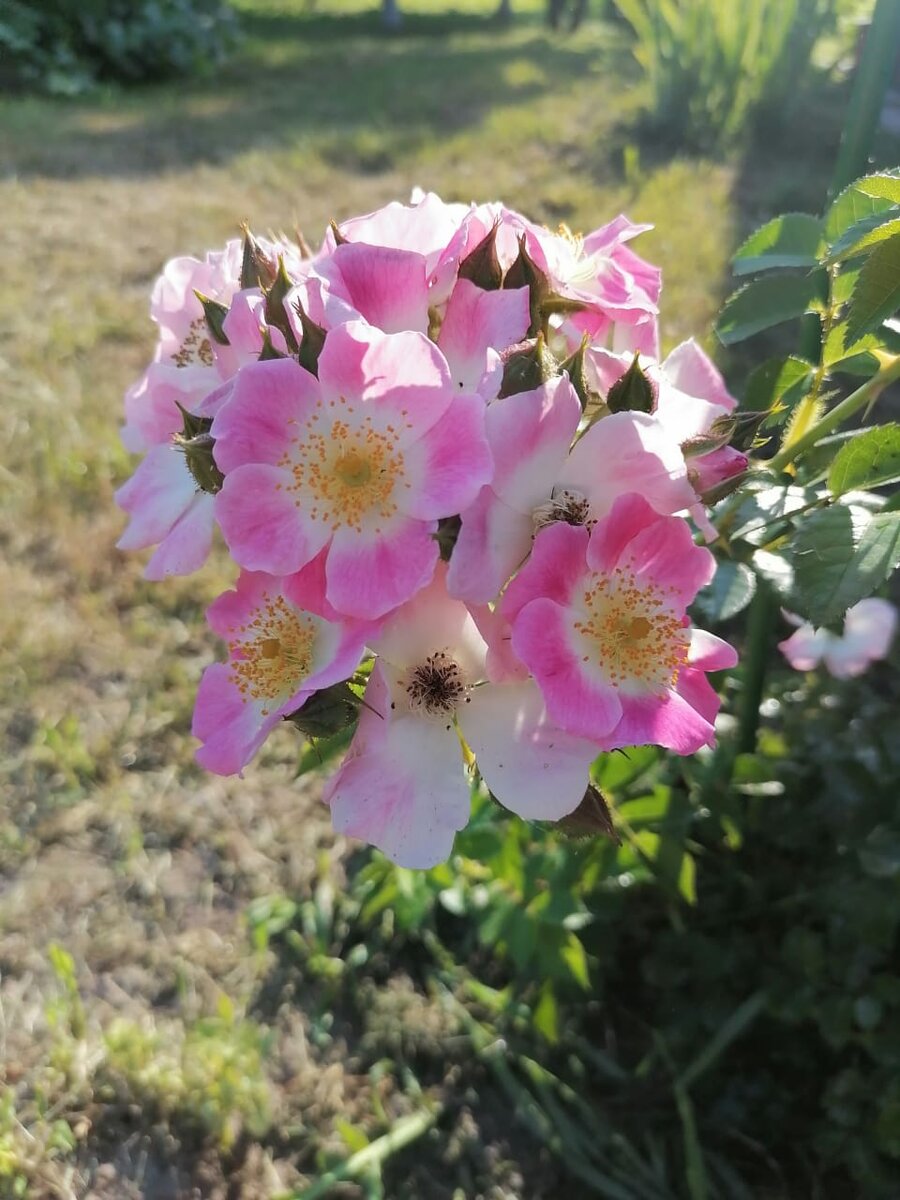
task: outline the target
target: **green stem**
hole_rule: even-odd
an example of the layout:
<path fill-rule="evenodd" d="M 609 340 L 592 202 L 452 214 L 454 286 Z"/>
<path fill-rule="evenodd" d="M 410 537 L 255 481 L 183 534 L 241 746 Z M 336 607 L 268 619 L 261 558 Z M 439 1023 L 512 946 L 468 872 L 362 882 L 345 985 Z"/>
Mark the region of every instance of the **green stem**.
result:
<path fill-rule="evenodd" d="M 315 1200 L 330 1195 L 336 1184 L 348 1180 L 358 1179 L 375 1169 L 379 1169 L 387 1159 L 426 1133 L 436 1122 L 442 1111 L 442 1106 L 438 1105 L 430 1109 L 424 1109 L 398 1121 L 387 1133 L 353 1155 L 340 1165 L 319 1178 L 311 1187 L 293 1194 L 293 1200 Z"/>
<path fill-rule="evenodd" d="M 824 415 L 797 441 L 781 450 L 769 461 L 768 466 L 774 471 L 783 470 L 800 454 L 812 446 L 869 403 L 875 400 L 884 388 L 900 377 L 900 355 L 891 361 L 859 388 Z"/>
<path fill-rule="evenodd" d="M 760 706 L 764 695 L 766 678 L 777 609 L 777 603 L 769 585 L 759 578 L 756 592 L 749 608 L 743 687 L 740 699 L 738 718 L 737 753 L 753 753 L 756 748 Z"/>

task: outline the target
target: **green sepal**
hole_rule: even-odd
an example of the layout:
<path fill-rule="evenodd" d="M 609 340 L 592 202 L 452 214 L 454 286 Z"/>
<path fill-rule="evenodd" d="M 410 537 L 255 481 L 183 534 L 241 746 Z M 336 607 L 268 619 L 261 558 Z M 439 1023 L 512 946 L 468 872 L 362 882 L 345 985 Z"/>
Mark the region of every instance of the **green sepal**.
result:
<path fill-rule="evenodd" d="M 543 334 L 539 333 L 535 339 L 521 343 L 511 351 L 505 361 L 502 383 L 499 392 L 498 398 L 503 398 L 535 389 L 559 374 L 559 364 L 547 346 Z"/>
<path fill-rule="evenodd" d="M 681 444 L 682 453 L 686 459 L 701 456 L 716 451 L 729 443 L 737 426 L 737 417 L 731 414 L 727 414 L 716 418 L 705 433 L 689 439 Z"/>
<path fill-rule="evenodd" d="M 299 343 L 288 318 L 285 306 L 286 297 L 294 285 L 285 268 L 283 256 L 279 256 L 276 276 L 270 288 L 265 291 L 265 299 L 264 314 L 267 324 L 278 329 L 284 336 L 289 350 L 295 354 L 299 349 Z"/>
<path fill-rule="evenodd" d="M 568 374 L 570 382 L 577 395 L 583 412 L 587 410 L 588 406 L 595 396 L 591 393 L 586 374 L 586 351 L 589 344 L 589 336 L 585 334 L 580 345 L 577 350 L 559 365 L 559 370 Z"/>
<path fill-rule="evenodd" d="M 294 302 L 294 309 L 301 323 L 302 336 L 297 354 L 299 365 L 318 378 L 318 360 L 325 343 L 326 330 L 311 319 L 305 310 L 298 297 Z"/>
<path fill-rule="evenodd" d="M 461 528 L 461 519 L 459 515 L 439 519 L 437 531 L 432 535 L 438 544 L 440 557 L 443 562 L 449 562 Z"/>
<path fill-rule="evenodd" d="M 300 707 L 292 713 L 285 715 L 284 720 L 293 724 L 309 738 L 322 738 L 331 737 L 352 726 L 357 720 L 361 701 L 360 697 L 353 691 L 348 681 L 343 681 L 314 692 Z"/>
<path fill-rule="evenodd" d="M 632 362 L 628 369 L 610 388 L 605 402 L 610 412 L 635 411 L 651 414 L 655 409 L 658 391 L 658 387 L 650 380 L 641 367 L 639 361 L 640 354 L 636 353 Z"/>
<path fill-rule="evenodd" d="M 205 295 L 194 288 L 194 294 L 202 306 L 210 336 L 218 345 L 229 345 L 229 340 L 224 331 L 224 320 L 227 316 L 229 311 L 228 306 Z"/>
<path fill-rule="evenodd" d="M 332 219 L 329 224 L 330 229 L 334 238 L 336 246 L 340 246 L 348 243 L 348 239 L 343 234 L 334 219 Z"/>
<path fill-rule="evenodd" d="M 700 502 L 709 509 L 738 490 L 753 473 L 748 470 L 734 475 L 714 485 L 699 495 Z"/>
<path fill-rule="evenodd" d="M 503 273 L 496 247 L 498 225 L 496 221 L 485 236 L 471 252 L 461 261 L 458 272 L 459 278 L 468 280 L 484 290 L 499 290 L 503 282 Z"/>
<path fill-rule="evenodd" d="M 201 417 L 191 413 L 176 401 L 183 418 L 183 429 L 173 437 L 173 444 L 185 457 L 188 469 L 200 490 L 213 495 L 220 491 L 225 477 L 217 466 L 213 454 L 215 440 L 210 432 L 212 419 L 208 417 Z"/>
<path fill-rule="evenodd" d="M 530 322 L 527 332 L 527 337 L 534 337 L 542 330 L 544 318 L 542 305 L 550 294 L 550 284 L 548 276 L 534 261 L 527 249 L 525 234 L 518 238 L 519 252 L 503 281 L 503 289 L 529 288 L 529 300 Z"/>
<path fill-rule="evenodd" d="M 730 417 L 734 422 L 734 428 L 730 441 L 730 445 L 741 452 L 751 451 L 767 444 L 770 438 L 766 437 L 760 438 L 759 433 L 762 426 L 770 415 L 769 410 L 757 411 L 747 411 L 739 410 Z"/>
<path fill-rule="evenodd" d="M 578 806 L 570 813 L 561 819 L 556 826 L 562 833 L 572 837 L 585 838 L 600 835 L 617 845 L 621 845 L 621 838 L 616 830 L 608 803 L 600 790 L 595 785 L 590 784 Z"/>
<path fill-rule="evenodd" d="M 276 276 L 276 268 L 257 242 L 250 231 L 249 226 L 243 225 L 243 250 L 240 277 L 240 290 L 257 287 L 266 288 L 271 286 Z"/>
<path fill-rule="evenodd" d="M 276 348 L 272 341 L 270 332 L 267 328 L 262 331 L 262 339 L 263 343 L 262 348 L 258 357 L 258 361 L 267 361 L 286 358 L 287 356 L 282 352 Z"/>

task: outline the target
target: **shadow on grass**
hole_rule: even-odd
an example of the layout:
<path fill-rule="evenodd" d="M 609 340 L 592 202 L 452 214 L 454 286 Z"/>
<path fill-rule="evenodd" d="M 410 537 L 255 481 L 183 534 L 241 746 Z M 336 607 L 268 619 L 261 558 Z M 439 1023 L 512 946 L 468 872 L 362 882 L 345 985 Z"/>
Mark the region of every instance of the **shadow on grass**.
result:
<path fill-rule="evenodd" d="M 366 174 L 386 170 L 431 142 L 478 124 L 492 108 L 521 102 L 523 107 L 548 92 L 568 87 L 588 70 L 598 45 L 554 39 L 528 24 L 501 31 L 490 19 L 451 13 L 409 17 L 398 34 L 386 33 L 375 14 L 345 16 L 249 14 L 243 20 L 244 51 L 211 77 L 120 92 L 113 91 L 78 102 L 38 100 L 7 102 L 0 111 L 0 129 L 7 141 L 5 173 L 22 178 L 134 178 L 205 164 L 222 164 L 249 150 L 311 149 L 328 162 Z"/>

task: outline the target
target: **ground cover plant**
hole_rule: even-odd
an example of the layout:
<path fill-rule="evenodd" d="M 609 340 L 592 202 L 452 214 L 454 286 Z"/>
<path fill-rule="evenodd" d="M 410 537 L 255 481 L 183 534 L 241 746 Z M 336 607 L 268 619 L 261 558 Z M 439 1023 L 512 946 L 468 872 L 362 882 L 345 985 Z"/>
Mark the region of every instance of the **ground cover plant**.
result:
<path fill-rule="evenodd" d="M 773 140 L 751 160 L 661 159 L 630 130 L 636 93 L 615 30 L 588 23 L 575 43 L 552 39 L 525 13 L 507 34 L 480 24 L 477 5 L 463 19 L 408 13 L 405 38 L 386 43 L 368 6 L 343 5 L 340 15 L 253 6 L 243 53 L 219 78 L 175 90 L 99 97 L 61 110 L 34 99 L 3 102 L 4 195 L 16 246 L 2 300 L 4 427 L 2 704 L 5 741 L 2 916 L 3 1070 L 0 1171 L 9 1194 L 159 1195 L 195 1187 L 203 1194 L 448 1196 L 659 1195 L 890 1195 L 896 1143 L 894 951 L 896 944 L 896 683 L 886 666 L 845 686 L 774 663 L 756 753 L 737 757 L 732 790 L 715 771 L 614 755 L 599 785 L 616 798 L 620 842 L 569 839 L 479 810 L 449 869 L 414 875 L 333 840 L 313 770 L 295 780 L 297 740 L 285 729 L 264 749 L 252 781 L 214 782 L 192 765 L 191 696 L 216 647 L 201 632 L 202 610 L 231 579 L 220 561 L 205 580 L 142 585 L 139 564 L 119 556 L 112 493 L 133 467 L 116 440 L 121 394 L 152 348 L 145 296 L 164 259 L 235 235 L 236 212 L 267 230 L 327 225 L 425 184 L 461 201 L 490 190 L 549 224 L 585 229 L 599 207 L 657 223 L 646 247 L 666 276 L 667 349 L 712 322 L 730 288 L 728 260 L 752 228 L 779 211 L 821 212 L 841 120 L 841 93 L 815 96 L 821 142 Z M 757 344 L 723 359 L 735 386 L 766 352 Z M 718 608 L 723 636 L 742 641 L 732 602 Z M 323 83 L 352 60 L 352 87 L 338 94 Z M 737 675 L 725 696 L 732 714 L 744 681 Z M 767 352 L 797 350 L 792 337 Z"/>

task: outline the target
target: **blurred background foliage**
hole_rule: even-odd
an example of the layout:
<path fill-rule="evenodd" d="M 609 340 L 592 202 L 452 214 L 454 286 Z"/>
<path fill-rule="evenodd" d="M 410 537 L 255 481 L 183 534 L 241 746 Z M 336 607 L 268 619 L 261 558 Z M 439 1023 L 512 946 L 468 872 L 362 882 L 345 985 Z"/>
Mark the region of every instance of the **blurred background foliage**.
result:
<path fill-rule="evenodd" d="M 794 673 L 772 657 L 756 753 L 737 756 L 729 788 L 711 756 L 665 761 L 649 750 L 606 757 L 595 779 L 610 802 L 615 835 L 524 825 L 475 795 L 476 817 L 448 865 L 417 875 L 335 839 L 319 800 L 318 759 L 284 729 L 242 781 L 211 780 L 191 762 L 190 711 L 199 672 L 217 651 L 202 624 L 202 609 L 229 580 L 220 562 L 203 578 L 151 588 L 113 548 L 121 526 L 110 495 L 130 466 L 116 439 L 122 393 L 151 351 L 148 290 L 165 257 L 221 243 L 245 216 L 261 229 L 302 223 L 311 241 L 328 223 L 428 185 L 453 200 L 498 195 L 542 221 L 587 230 L 623 209 L 658 226 L 641 249 L 664 267 L 664 342 L 708 334 L 729 284 L 728 260 L 753 226 L 785 208 L 821 212 L 836 156 L 864 4 L 635 3 L 591 5 L 575 33 L 548 31 L 543 0 L 514 0 L 510 25 L 497 24 L 494 0 L 401 0 L 402 28 L 386 34 L 375 0 L 239 0 L 237 38 L 194 0 L 121 5 L 117 0 L 0 4 L 1 75 L 19 89 L 0 98 L 0 189 L 11 247 L 0 305 L 0 588 L 0 999 L 0 1197 L 159 1197 L 180 1195 L 413 1200 L 556 1200 L 559 1195 L 627 1200 L 894 1197 L 900 1164 L 900 760 L 897 654 L 856 683 Z M 58 61 L 15 49 L 16 30 L 91 27 L 98 14 L 122 26 Z M 776 332 L 720 356 L 735 392 L 743 395 L 750 368 L 797 343 Z M 701 597 L 703 623 L 742 645 L 739 586 Z M 723 738 L 730 738 L 749 682 L 742 668 L 724 680 Z M 890 164 L 897 145 L 882 133 L 874 159 Z M 767 103 L 780 87 L 790 110 Z M 703 38 L 687 36 L 702 12 Z"/>
<path fill-rule="evenodd" d="M 133 82 L 210 70 L 236 42 L 237 27 L 234 11 L 222 0 L 39 0 L 1 0 L 0 11 L 0 82 L 13 87 L 29 85 L 59 96 L 78 94 L 105 80 Z"/>

